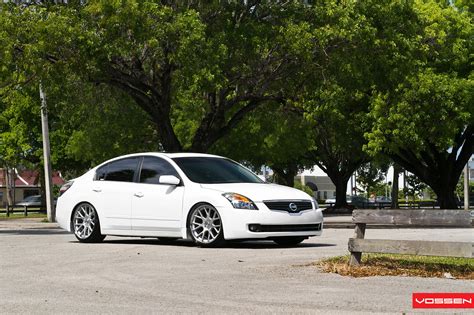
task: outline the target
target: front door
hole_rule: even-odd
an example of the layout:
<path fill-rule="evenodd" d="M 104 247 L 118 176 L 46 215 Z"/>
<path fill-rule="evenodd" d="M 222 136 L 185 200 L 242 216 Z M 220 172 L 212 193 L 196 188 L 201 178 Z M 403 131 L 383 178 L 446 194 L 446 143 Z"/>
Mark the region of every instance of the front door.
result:
<path fill-rule="evenodd" d="M 143 160 L 138 181 L 135 186 L 132 198 L 132 229 L 138 231 L 149 231 L 143 235 L 170 236 L 181 236 L 181 220 L 184 190 L 184 186 L 167 185 L 158 183 L 161 175 L 173 175 L 179 178 L 178 174 L 172 165 L 164 159 L 150 156 L 145 156 Z"/>

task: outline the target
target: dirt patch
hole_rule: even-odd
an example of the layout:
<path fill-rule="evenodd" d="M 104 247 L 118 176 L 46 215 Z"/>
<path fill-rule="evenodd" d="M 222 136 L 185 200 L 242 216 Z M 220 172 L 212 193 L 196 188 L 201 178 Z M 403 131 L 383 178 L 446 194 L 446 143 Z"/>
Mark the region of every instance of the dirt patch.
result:
<path fill-rule="evenodd" d="M 340 256 L 323 260 L 310 264 L 317 267 L 326 272 L 335 273 L 345 276 L 359 277 L 382 276 L 408 276 L 431 277 L 474 280 L 474 258 L 431 257 L 425 256 L 403 255 L 373 254 L 366 254 L 363 257 L 361 266 L 349 266 L 349 256 Z"/>

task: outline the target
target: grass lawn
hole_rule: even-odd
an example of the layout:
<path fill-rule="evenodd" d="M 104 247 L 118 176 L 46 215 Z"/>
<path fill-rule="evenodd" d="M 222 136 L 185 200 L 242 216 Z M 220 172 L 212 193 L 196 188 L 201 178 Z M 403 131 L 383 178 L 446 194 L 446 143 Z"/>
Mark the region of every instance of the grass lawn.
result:
<path fill-rule="evenodd" d="M 10 215 L 11 216 L 7 217 L 5 212 L 1 212 L 3 213 L 0 213 L 0 220 L 10 220 L 14 219 L 31 218 L 45 218 L 47 217 L 46 214 L 42 213 L 28 213 L 28 215 L 26 218 L 23 213 L 15 212 L 17 213 L 10 213 Z"/>
<path fill-rule="evenodd" d="M 449 277 L 453 277 L 457 279 L 465 279 L 474 280 L 474 258 L 461 258 L 449 257 L 427 256 L 405 255 L 383 254 L 363 254 L 362 263 L 360 266 L 349 266 L 349 255 L 330 258 L 311 264 L 316 266 L 326 272 L 335 273 L 346 276 L 358 277 L 381 276 L 407 276 L 430 277 L 437 277 L 442 278 Z"/>

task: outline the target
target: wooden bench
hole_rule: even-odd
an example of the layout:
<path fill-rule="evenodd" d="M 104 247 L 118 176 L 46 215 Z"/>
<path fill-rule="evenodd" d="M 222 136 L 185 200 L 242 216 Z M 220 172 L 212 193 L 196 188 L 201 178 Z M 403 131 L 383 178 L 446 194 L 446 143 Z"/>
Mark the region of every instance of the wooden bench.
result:
<path fill-rule="evenodd" d="M 360 265 L 363 252 L 374 253 L 406 254 L 434 256 L 473 257 L 473 246 L 472 242 L 453 242 L 431 241 L 399 240 L 364 239 L 366 227 L 368 225 L 387 225 L 417 227 L 446 227 L 471 228 L 471 222 L 470 212 L 462 210 L 354 210 L 352 219 L 355 224 L 355 230 L 354 237 L 349 239 L 348 248 L 351 254 L 350 261 L 350 265 Z"/>

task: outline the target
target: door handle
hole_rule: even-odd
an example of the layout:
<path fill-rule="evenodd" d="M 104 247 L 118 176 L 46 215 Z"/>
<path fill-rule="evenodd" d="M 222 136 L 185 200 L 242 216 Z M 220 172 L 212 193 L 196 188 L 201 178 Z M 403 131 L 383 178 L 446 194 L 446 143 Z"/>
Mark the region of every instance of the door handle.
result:
<path fill-rule="evenodd" d="M 140 192 L 136 193 L 134 193 L 134 196 L 140 198 L 144 196 L 144 194 Z"/>
<path fill-rule="evenodd" d="M 93 188 L 92 190 L 95 192 L 100 192 L 103 190 L 99 188 Z"/>

